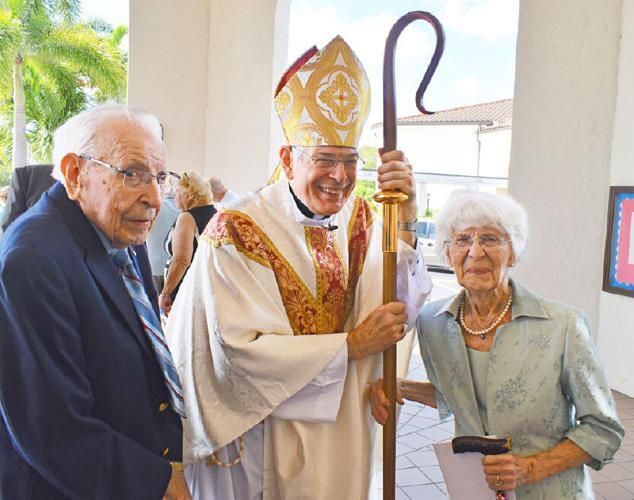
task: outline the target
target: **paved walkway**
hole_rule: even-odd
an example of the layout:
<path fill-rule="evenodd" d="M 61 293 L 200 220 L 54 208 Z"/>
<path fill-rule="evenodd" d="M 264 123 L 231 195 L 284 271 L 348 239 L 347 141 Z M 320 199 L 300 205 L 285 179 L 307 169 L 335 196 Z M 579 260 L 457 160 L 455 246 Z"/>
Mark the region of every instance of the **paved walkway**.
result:
<path fill-rule="evenodd" d="M 402 407 L 397 433 L 397 458 L 396 465 L 397 499 L 435 500 L 448 498 L 440 469 L 431 445 L 435 442 L 447 440 L 453 438 L 453 420 L 440 423 L 436 410 L 414 403 L 408 402 Z M 614 391 L 618 413 L 626 429 L 625 442 L 616 456 L 615 462 L 606 466 L 599 472 L 591 471 L 597 500 L 634 500 L 634 400 Z M 409 378 L 420 380 L 426 380 L 425 370 L 416 344 L 410 365 Z"/>

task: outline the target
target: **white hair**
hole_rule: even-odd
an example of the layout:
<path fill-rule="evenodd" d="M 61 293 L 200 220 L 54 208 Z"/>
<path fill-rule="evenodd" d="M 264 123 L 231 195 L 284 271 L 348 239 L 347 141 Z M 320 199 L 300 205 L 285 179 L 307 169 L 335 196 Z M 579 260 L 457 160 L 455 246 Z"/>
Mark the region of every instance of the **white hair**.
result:
<path fill-rule="evenodd" d="M 99 145 L 99 133 L 106 124 L 113 122 L 121 122 L 138 126 L 155 137 L 158 141 L 162 141 L 162 127 L 157 117 L 138 108 L 120 104 L 104 104 L 84 111 L 70 118 L 54 132 L 53 145 L 53 158 L 54 166 L 52 174 L 55 179 L 65 182 L 61 170 L 61 161 L 68 153 L 83 154 L 95 154 L 96 149 Z"/>
<path fill-rule="evenodd" d="M 447 264 L 447 258 L 444 242 L 450 239 L 455 232 L 463 231 L 469 228 L 486 226 L 494 228 L 508 235 L 511 243 L 514 255 L 518 260 L 525 250 L 528 237 L 528 217 L 525 209 L 511 197 L 481 192 L 462 190 L 452 192 L 436 220 L 436 252 Z"/>

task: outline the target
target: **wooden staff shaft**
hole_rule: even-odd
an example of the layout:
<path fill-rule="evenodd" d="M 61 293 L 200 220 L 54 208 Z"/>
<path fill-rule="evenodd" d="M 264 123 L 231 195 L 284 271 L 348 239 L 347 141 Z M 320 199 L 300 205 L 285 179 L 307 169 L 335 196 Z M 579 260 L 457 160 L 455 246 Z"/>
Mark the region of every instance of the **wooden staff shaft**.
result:
<path fill-rule="evenodd" d="M 396 408 L 395 404 L 390 404 L 388 410 L 388 419 L 383 428 L 383 484 L 388 486 L 384 491 L 383 499 L 394 500 L 395 488 L 389 486 L 395 484 L 396 466 Z M 396 378 L 397 356 L 397 348 L 395 344 L 383 352 L 383 369 L 384 391 L 390 402 L 396 401 Z M 396 298 L 396 280 L 386 279 L 386 275 L 396 276 L 396 261 L 397 257 L 395 252 L 385 252 L 383 256 L 384 275 L 383 286 L 383 303 L 393 302 Z"/>
<path fill-rule="evenodd" d="M 383 90 L 384 120 L 383 124 L 384 152 L 388 152 L 396 149 L 396 103 L 394 79 L 394 56 L 397 40 L 404 28 L 416 20 L 423 20 L 429 23 L 434 29 L 437 41 L 434 53 L 416 94 L 416 105 L 422 113 L 431 114 L 423 105 L 423 97 L 444 50 L 444 35 L 442 27 L 437 19 L 428 12 L 416 11 L 403 15 L 393 26 L 386 41 L 384 56 L 383 81 Z M 383 369 L 384 391 L 390 402 L 388 420 L 383 429 L 383 500 L 394 500 L 396 483 L 395 459 L 396 449 L 396 377 L 397 353 L 396 346 L 392 346 L 383 353 Z M 373 195 L 376 202 L 383 203 L 383 265 L 383 302 L 387 303 L 396 300 L 396 268 L 398 203 L 407 200 L 407 196 L 399 191 L 382 191 Z"/>
<path fill-rule="evenodd" d="M 396 411 L 394 402 L 396 398 L 396 379 L 397 349 L 395 345 L 383 352 L 383 377 L 384 391 L 392 404 L 388 408 L 388 420 L 383 429 L 383 474 L 384 494 L 384 500 L 394 500 L 395 488 L 389 485 L 395 485 L 396 435 Z M 408 196 L 398 191 L 383 191 L 374 196 L 376 200 L 382 203 L 383 211 L 383 241 L 382 245 L 383 257 L 383 304 L 396 301 L 396 271 L 398 240 L 397 224 L 398 220 L 398 203 L 406 200 Z"/>

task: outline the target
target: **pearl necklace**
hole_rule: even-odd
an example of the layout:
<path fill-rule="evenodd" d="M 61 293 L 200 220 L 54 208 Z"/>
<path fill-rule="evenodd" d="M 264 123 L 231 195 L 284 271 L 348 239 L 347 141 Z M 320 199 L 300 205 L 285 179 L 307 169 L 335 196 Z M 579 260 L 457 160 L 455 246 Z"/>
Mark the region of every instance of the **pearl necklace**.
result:
<path fill-rule="evenodd" d="M 512 290 L 510 290 L 510 294 L 504 307 L 500 314 L 489 327 L 481 330 L 473 330 L 466 326 L 464 318 L 465 301 L 466 297 L 466 293 L 462 300 L 460 307 L 459 315 L 460 323 L 466 332 L 470 334 L 475 336 L 479 336 L 483 341 L 486 337 L 486 334 L 496 328 L 502 320 L 508 311 L 512 303 Z"/>

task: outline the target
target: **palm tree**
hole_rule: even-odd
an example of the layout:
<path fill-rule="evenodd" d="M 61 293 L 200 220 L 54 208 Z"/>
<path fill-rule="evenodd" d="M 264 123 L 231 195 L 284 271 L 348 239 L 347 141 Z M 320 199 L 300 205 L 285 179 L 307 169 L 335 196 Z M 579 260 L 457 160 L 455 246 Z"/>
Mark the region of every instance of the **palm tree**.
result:
<path fill-rule="evenodd" d="M 49 150 L 52 131 L 69 117 L 85 107 L 90 101 L 121 97 L 125 93 L 126 75 L 125 61 L 118 48 L 112 41 L 114 35 L 106 37 L 88 24 L 76 22 L 80 9 L 80 0 L 0 0 L 0 91 L 9 96 L 12 92 L 13 110 L 13 140 L 12 163 L 14 168 L 25 164 L 27 155 L 27 125 L 36 156 L 45 156 Z"/>

